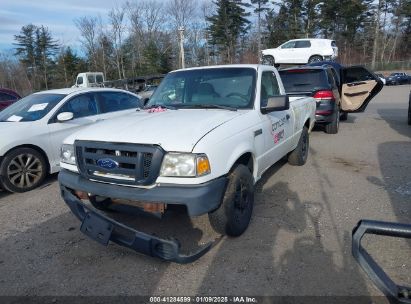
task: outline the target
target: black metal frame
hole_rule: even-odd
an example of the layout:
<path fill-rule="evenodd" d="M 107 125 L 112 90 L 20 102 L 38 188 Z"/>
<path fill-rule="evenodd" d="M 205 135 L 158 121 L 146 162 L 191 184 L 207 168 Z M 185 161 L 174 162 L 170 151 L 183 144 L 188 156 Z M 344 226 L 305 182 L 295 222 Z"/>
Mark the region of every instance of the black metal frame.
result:
<path fill-rule="evenodd" d="M 367 220 L 361 220 L 353 230 L 352 235 L 352 253 L 355 259 L 377 287 L 380 289 L 389 300 L 391 304 L 401 303 L 402 304 L 411 304 L 411 287 L 400 286 L 396 285 L 391 279 L 375 261 L 366 250 L 362 247 L 361 242 L 362 237 L 366 234 L 372 234 L 386 236 L 405 238 L 411 238 L 411 225 Z"/>
<path fill-rule="evenodd" d="M 114 220 L 97 211 L 83 203 L 66 188 L 61 185 L 61 193 L 66 203 L 74 214 L 82 223 L 80 230 L 89 237 L 104 245 L 108 245 L 109 241 L 111 241 L 140 253 L 168 261 L 184 264 L 193 262 L 201 257 L 211 249 L 216 242 L 209 243 L 202 247 L 196 252 L 190 255 L 186 255 L 180 254 L 180 245 L 178 241 L 174 239 L 168 240 L 159 238 L 136 230 Z"/>

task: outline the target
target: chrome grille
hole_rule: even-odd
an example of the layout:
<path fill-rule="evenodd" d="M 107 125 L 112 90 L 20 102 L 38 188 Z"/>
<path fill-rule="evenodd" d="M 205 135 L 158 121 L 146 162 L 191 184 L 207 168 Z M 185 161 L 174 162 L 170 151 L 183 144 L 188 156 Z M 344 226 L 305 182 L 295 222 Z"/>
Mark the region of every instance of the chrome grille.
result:
<path fill-rule="evenodd" d="M 76 141 L 75 146 L 77 163 L 79 168 L 80 174 L 87 178 L 105 182 L 135 185 L 150 185 L 154 183 L 158 176 L 162 160 L 165 152 L 158 145 L 146 145 L 119 143 L 112 143 L 88 141 Z M 113 165 L 112 167 L 101 163 Z"/>

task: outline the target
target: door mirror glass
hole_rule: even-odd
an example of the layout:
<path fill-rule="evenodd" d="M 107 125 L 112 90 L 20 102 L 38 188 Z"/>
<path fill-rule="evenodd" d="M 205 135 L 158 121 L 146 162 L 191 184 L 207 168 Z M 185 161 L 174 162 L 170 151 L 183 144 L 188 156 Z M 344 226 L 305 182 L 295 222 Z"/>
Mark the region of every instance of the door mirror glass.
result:
<path fill-rule="evenodd" d="M 72 112 L 63 112 L 59 114 L 58 114 L 57 118 L 58 122 L 64 122 L 72 120 L 74 116 Z"/>
<path fill-rule="evenodd" d="M 274 97 L 269 97 L 267 103 L 267 105 L 261 108 L 261 112 L 264 114 L 271 112 L 288 110 L 290 105 L 289 106 L 289 101 L 288 96 L 276 96 Z"/>

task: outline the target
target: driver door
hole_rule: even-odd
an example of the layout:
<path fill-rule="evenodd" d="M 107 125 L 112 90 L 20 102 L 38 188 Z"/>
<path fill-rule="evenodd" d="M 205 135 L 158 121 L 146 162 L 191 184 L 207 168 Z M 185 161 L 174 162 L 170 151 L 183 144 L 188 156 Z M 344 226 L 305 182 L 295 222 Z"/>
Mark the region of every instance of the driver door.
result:
<path fill-rule="evenodd" d="M 294 130 L 294 116 L 290 106 L 290 109 L 282 111 L 276 111 L 265 114 L 262 115 L 264 144 L 265 149 L 264 156 L 262 160 L 263 166 L 263 171 L 279 160 L 282 157 L 287 154 L 290 150 L 291 141 Z M 266 106 L 269 97 L 281 96 L 277 79 L 275 73 L 271 71 L 265 71 L 262 73 L 260 93 L 260 106 L 262 107 Z"/>
<path fill-rule="evenodd" d="M 379 77 L 362 66 L 353 66 L 349 67 L 343 68 L 342 73 L 341 103 L 341 110 L 348 113 L 363 112 L 366 108 L 371 100 L 381 91 L 383 84 Z"/>

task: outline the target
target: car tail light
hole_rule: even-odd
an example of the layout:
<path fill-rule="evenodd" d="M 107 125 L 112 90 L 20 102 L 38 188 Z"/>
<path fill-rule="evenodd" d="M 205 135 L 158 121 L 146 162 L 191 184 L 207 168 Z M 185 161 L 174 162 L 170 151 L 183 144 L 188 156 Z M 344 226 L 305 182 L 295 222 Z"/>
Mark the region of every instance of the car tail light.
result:
<path fill-rule="evenodd" d="M 317 99 L 318 100 L 334 100 L 335 98 L 332 91 L 330 90 L 321 90 L 323 91 L 318 91 L 314 94 L 313 98 Z"/>

